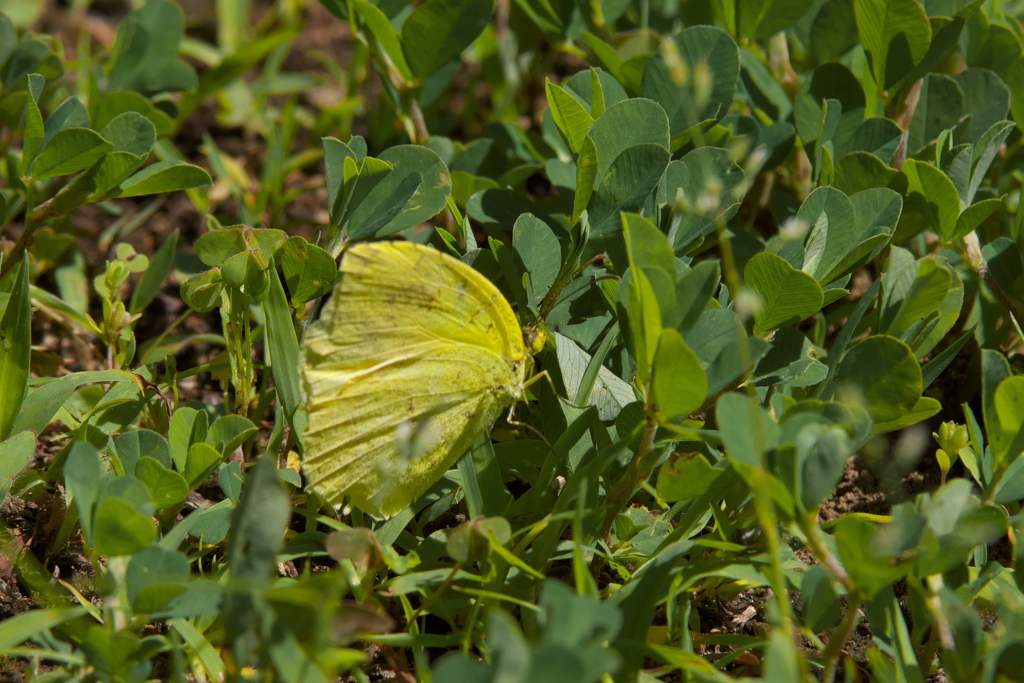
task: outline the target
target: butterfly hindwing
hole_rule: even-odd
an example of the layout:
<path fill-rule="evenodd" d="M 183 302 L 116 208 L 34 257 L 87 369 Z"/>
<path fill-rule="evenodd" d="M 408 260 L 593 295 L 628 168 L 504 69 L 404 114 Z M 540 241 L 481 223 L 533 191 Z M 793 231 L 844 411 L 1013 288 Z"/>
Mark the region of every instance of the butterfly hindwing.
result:
<path fill-rule="evenodd" d="M 438 478 L 471 443 L 477 434 L 491 425 L 502 409 L 513 401 L 508 385 L 496 385 L 491 379 L 504 377 L 510 384 L 516 379 L 492 357 L 467 348 L 458 349 L 457 356 L 451 348 L 429 351 L 419 358 L 378 367 L 343 385 L 337 392 L 326 395 L 316 392 L 317 371 L 307 373 L 312 393 L 309 408 L 309 423 L 304 440 L 306 451 L 304 469 L 309 485 L 335 504 L 341 504 L 342 493 L 348 493 L 359 508 L 378 516 L 391 516 L 410 504 Z M 424 447 L 410 463 L 401 462 L 397 426 L 403 421 L 424 433 Z M 446 386 L 439 376 L 458 367 L 458 386 Z"/>

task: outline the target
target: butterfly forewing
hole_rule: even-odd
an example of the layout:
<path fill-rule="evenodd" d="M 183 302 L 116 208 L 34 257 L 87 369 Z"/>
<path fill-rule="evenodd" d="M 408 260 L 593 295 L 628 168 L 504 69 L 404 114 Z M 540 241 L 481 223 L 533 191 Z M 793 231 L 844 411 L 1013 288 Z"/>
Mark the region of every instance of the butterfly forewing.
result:
<path fill-rule="evenodd" d="M 343 363 L 349 369 L 391 360 L 395 355 L 414 351 L 417 346 L 441 340 L 484 348 L 515 363 L 524 360 L 527 354 L 515 315 L 497 288 L 473 268 L 433 249 L 405 242 L 359 244 L 346 251 L 341 268 L 342 278 L 333 297 L 325 307 L 320 324 L 326 326 L 326 344 L 311 342 L 309 348 L 325 360 Z"/>

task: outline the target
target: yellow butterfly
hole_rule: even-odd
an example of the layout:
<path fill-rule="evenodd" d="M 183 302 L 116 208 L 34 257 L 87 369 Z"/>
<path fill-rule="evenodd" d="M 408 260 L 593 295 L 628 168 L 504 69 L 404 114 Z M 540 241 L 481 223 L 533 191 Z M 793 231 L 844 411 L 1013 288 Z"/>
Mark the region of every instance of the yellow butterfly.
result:
<path fill-rule="evenodd" d="M 474 268 L 434 249 L 409 242 L 358 243 L 347 250 L 341 264 L 342 277 L 319 320 L 308 327 L 303 340 L 302 375 L 309 421 L 303 436 L 303 470 L 308 487 L 336 506 L 347 495 L 351 504 L 377 517 L 388 517 L 406 508 L 429 488 L 469 448 L 477 435 L 491 426 L 504 408 L 523 397 L 533 362 L 514 312 L 497 288 Z M 404 458 L 399 432 L 402 426 L 414 426 L 425 442 L 413 459 Z"/>

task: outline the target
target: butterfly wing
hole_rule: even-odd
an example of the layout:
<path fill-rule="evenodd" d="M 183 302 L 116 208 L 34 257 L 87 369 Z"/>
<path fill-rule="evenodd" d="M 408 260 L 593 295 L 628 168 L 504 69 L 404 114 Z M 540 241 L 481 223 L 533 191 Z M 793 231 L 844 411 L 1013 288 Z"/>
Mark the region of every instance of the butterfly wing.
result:
<path fill-rule="evenodd" d="M 309 415 L 305 436 L 303 469 L 309 486 L 336 505 L 347 493 L 355 505 L 374 515 L 389 516 L 408 506 L 448 469 L 479 433 L 490 426 L 504 407 L 522 395 L 529 360 L 515 316 L 495 286 L 469 266 L 432 249 L 409 243 L 374 243 L 354 245 L 343 258 L 342 279 L 318 322 L 310 326 L 303 341 L 303 377 Z M 423 438 L 415 458 L 403 458 L 397 431 L 401 423 L 415 425 Z"/>

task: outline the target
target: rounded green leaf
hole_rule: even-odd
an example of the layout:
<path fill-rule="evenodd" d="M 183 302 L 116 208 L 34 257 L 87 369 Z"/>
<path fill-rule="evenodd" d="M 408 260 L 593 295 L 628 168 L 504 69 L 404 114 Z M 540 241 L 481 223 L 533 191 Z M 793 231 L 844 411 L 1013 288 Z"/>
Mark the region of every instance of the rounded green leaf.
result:
<path fill-rule="evenodd" d="M 821 5 L 814 19 L 810 32 L 811 41 L 810 45 L 811 51 L 820 63 L 834 62 L 839 60 L 842 55 L 858 43 L 858 36 L 854 15 L 853 0 L 828 0 Z"/>
<path fill-rule="evenodd" d="M 303 304 L 321 297 L 330 291 L 337 278 L 338 269 L 335 261 L 328 252 L 298 236 L 292 236 L 281 245 L 278 255 L 293 305 Z"/>
<path fill-rule="evenodd" d="M 801 598 L 804 622 L 813 633 L 821 633 L 837 625 L 842 615 L 842 610 L 834 584 L 834 579 L 830 572 L 821 565 L 817 565 L 809 568 L 805 573 L 801 583 Z"/>
<path fill-rule="evenodd" d="M 219 505 L 193 512 L 188 518 L 197 517 L 187 532 L 204 543 L 214 544 L 221 543 L 226 537 L 231 527 L 231 519 L 234 509 L 230 505 L 230 501 L 226 500 Z"/>
<path fill-rule="evenodd" d="M 669 121 L 664 109 L 651 99 L 633 98 L 611 106 L 600 116 L 596 118 L 589 134 L 596 148 L 597 158 L 597 166 L 595 176 L 598 180 L 603 179 L 612 165 L 622 152 L 635 145 L 650 144 L 656 145 L 668 150 L 670 142 Z"/>
<path fill-rule="evenodd" d="M 901 177 L 899 171 L 886 165 L 880 158 L 871 153 L 860 151 L 855 151 L 844 156 L 835 164 L 833 186 L 849 196 L 864 190 L 874 188 L 889 188 L 898 183 Z"/>
<path fill-rule="evenodd" d="M 890 258 L 890 269 L 883 277 L 883 283 L 887 285 L 878 330 L 903 339 L 905 332 L 940 308 L 954 282 L 954 270 L 930 256 L 915 262 L 907 252 L 893 250 L 894 257 Z M 953 315 L 954 321 L 959 313 L 959 306 Z"/>
<path fill-rule="evenodd" d="M 956 80 L 943 74 L 930 73 L 924 78 L 919 97 L 908 132 L 907 151 L 912 154 L 937 138 L 941 132 L 955 126 L 964 113 L 964 94 Z"/>
<path fill-rule="evenodd" d="M 891 162 L 896 151 L 902 139 L 903 131 L 893 120 L 881 117 L 873 117 L 866 120 L 857 127 L 848 143 L 847 151 L 851 152 L 856 151 L 866 152 L 875 155 L 887 163 Z"/>
<path fill-rule="evenodd" d="M 143 482 L 148 490 L 157 509 L 164 509 L 184 502 L 189 492 L 188 486 L 184 478 L 176 472 L 169 469 L 154 458 L 147 456 L 142 456 L 137 462 L 134 473 L 137 478 Z"/>
<path fill-rule="evenodd" d="M 929 163 L 907 158 L 902 169 L 908 181 L 909 199 L 916 209 L 924 216 L 930 227 L 946 241 L 952 241 L 957 232 L 957 224 L 960 213 L 960 199 L 954 184 L 942 171 Z"/>
<path fill-rule="evenodd" d="M 616 78 L 601 68 L 592 66 L 590 70 L 578 72 L 562 83 L 567 91 L 576 95 L 579 100 L 585 104 L 594 116 L 600 116 L 609 106 L 628 99 L 628 94 Z"/>
<path fill-rule="evenodd" d="M 603 176 L 597 178 L 597 185 L 587 207 L 591 225 L 591 239 L 597 241 L 614 237 L 618 230 L 620 212 L 632 212 L 640 210 L 660 180 L 670 159 L 668 150 L 656 144 L 641 144 L 626 149 L 616 158 Z"/>
<path fill-rule="evenodd" d="M 736 11 L 739 16 L 741 32 L 755 40 L 765 40 L 795 24 L 808 11 L 808 3 L 804 0 L 740 0 L 736 7 Z"/>
<path fill-rule="evenodd" d="M 700 407 L 706 397 L 708 386 L 707 377 L 699 359 L 685 343 L 681 335 L 675 329 L 665 328 L 661 332 L 653 363 L 653 375 L 652 388 L 658 414 L 662 419 L 669 420 L 686 416 Z"/>
<path fill-rule="evenodd" d="M 877 256 L 889 242 L 902 211 L 903 204 L 901 196 L 893 190 L 883 187 L 873 187 L 861 191 L 849 197 L 853 220 L 844 225 L 830 225 L 827 234 L 827 242 L 824 253 L 815 274 L 816 279 L 824 285 L 848 275 Z M 814 241 L 813 233 L 808 240 L 808 251 Z M 820 227 L 815 224 L 815 231 Z"/>
<path fill-rule="evenodd" d="M 759 468 L 762 464 L 762 454 L 778 448 L 781 434 L 780 426 L 755 399 L 745 394 L 737 392 L 730 392 L 721 396 L 716 405 L 716 419 L 728 458 L 748 466 Z"/>
<path fill-rule="evenodd" d="M 549 291 L 562 266 L 562 249 L 557 236 L 548 224 L 529 213 L 524 213 L 516 220 L 512 236 L 512 246 L 521 269 L 527 276 L 527 294 L 531 306 L 537 306 Z"/>
<path fill-rule="evenodd" d="M 207 443 L 193 443 L 189 449 L 185 469 L 183 473 L 190 490 L 194 490 L 213 472 L 223 459 L 221 453 Z"/>
<path fill-rule="evenodd" d="M 754 375 L 758 386 L 812 386 L 822 381 L 827 373 L 827 366 L 815 358 L 818 354 L 808 338 L 797 329 L 788 327 L 777 331 L 771 340 L 772 348 L 757 365 Z"/>
<path fill-rule="evenodd" d="M 853 0 L 858 31 L 876 82 L 880 88 L 887 88 L 899 82 L 926 54 L 932 38 L 931 27 L 925 10 L 917 0 Z"/>
<path fill-rule="evenodd" d="M 715 26 L 699 25 L 685 29 L 676 35 L 671 48 L 661 47 L 647 63 L 643 73 L 642 94 L 655 101 L 663 107 L 671 123 L 672 138 L 702 121 L 719 117 L 733 100 L 740 69 L 739 51 L 733 38 Z M 680 59 L 685 68 L 670 68 L 669 64 L 677 64 Z"/>
<path fill-rule="evenodd" d="M 989 198 L 968 206 L 960 215 L 957 220 L 955 229 L 951 241 L 961 239 L 977 229 L 977 228 L 1003 205 L 1003 200 L 999 198 Z"/>
<path fill-rule="evenodd" d="M 90 186 L 82 188 L 90 195 L 90 200 L 94 200 L 108 195 L 111 191 L 142 166 L 144 158 L 127 152 L 119 151 L 114 151 L 105 155 L 95 167 L 75 178 L 73 185 L 90 182 Z"/>
<path fill-rule="evenodd" d="M 242 290 L 251 297 L 261 300 L 269 283 L 265 266 L 258 261 L 253 253 L 249 251 L 244 251 L 229 258 L 224 262 L 220 269 L 223 280 L 228 286 Z"/>
<path fill-rule="evenodd" d="M 620 287 L 620 306 L 625 306 L 619 311 L 627 327 L 626 341 L 637 367 L 637 375 L 640 381 L 646 384 L 662 330 L 661 314 L 656 294 L 643 270 L 638 268 L 628 270 Z"/>
<path fill-rule="evenodd" d="M 425 78 L 453 60 L 458 59 L 461 54 L 476 38 L 488 23 L 494 6 L 492 0 L 428 0 L 415 9 L 402 25 L 401 38 L 405 57 L 414 74 L 419 78 Z"/>
<path fill-rule="evenodd" d="M 775 254 L 763 252 L 749 260 L 744 271 L 744 282 L 761 297 L 762 308 L 754 317 L 758 328 L 765 332 L 802 321 L 820 310 L 823 304 L 823 293 L 820 285 L 809 275 L 794 268 L 784 259 Z"/>
<path fill-rule="evenodd" d="M 1019 455 L 1019 449 L 1023 446 L 1017 438 L 1024 427 L 1024 376 L 1011 376 L 999 383 L 994 394 L 994 402 L 997 424 L 991 425 L 986 420 L 986 425 L 994 453 L 994 465 L 1013 459 Z"/>
<path fill-rule="evenodd" d="M 629 268 L 643 268 L 647 273 L 652 269 L 660 270 L 674 282 L 676 273 L 676 260 L 667 238 L 651 220 L 634 214 L 626 214 L 621 216 Z"/>
<path fill-rule="evenodd" d="M 703 311 L 685 336 L 686 342 L 701 360 L 707 374 L 710 395 L 720 392 L 751 368 L 769 349 L 769 344 L 760 338 L 748 335 L 735 312 L 730 309 L 712 307 Z"/>
<path fill-rule="evenodd" d="M 201 312 L 209 312 L 221 302 L 221 294 L 224 284 L 219 270 L 213 269 L 193 276 L 184 282 L 181 287 L 181 297 L 192 309 Z"/>
<path fill-rule="evenodd" d="M 866 597 L 871 598 L 880 590 L 902 578 L 906 573 L 906 569 L 900 565 L 884 561 L 879 556 L 878 539 L 879 535 L 877 526 L 859 516 L 846 515 L 839 519 L 835 529 L 836 545 L 842 563 L 855 585 Z"/>
<path fill-rule="evenodd" d="M 716 147 L 700 147 L 689 152 L 680 159 L 670 162 L 659 185 L 655 201 L 660 205 L 672 205 L 680 193 L 686 208 L 677 214 L 678 223 L 669 230 L 668 236 L 677 254 L 682 254 L 699 244 L 703 238 L 713 232 L 718 221 L 730 218 L 737 210 L 746 178 L 743 170 L 734 163 L 728 150 Z"/>
<path fill-rule="evenodd" d="M 190 164 L 168 160 L 155 163 L 137 172 L 122 183 L 119 188 L 109 193 L 115 197 L 130 197 L 154 194 L 159 194 L 207 186 L 213 184 L 210 176 L 204 169 Z"/>
<path fill-rule="evenodd" d="M 890 421 L 876 423 L 873 428 L 873 433 L 882 434 L 903 429 L 904 428 L 924 421 L 936 415 L 942 409 L 942 404 L 935 399 L 928 397 L 920 397 L 911 410 Z"/>
<path fill-rule="evenodd" d="M 578 100 L 561 87 L 546 79 L 545 84 L 548 103 L 554 120 L 560 131 L 566 139 L 572 152 L 578 154 L 594 119 Z"/>
<path fill-rule="evenodd" d="M 101 130 L 116 117 L 127 112 L 136 112 L 144 116 L 154 125 L 158 137 L 166 137 L 173 131 L 173 122 L 167 114 L 154 106 L 150 100 L 138 93 L 130 91 L 118 91 L 105 94 L 90 108 L 93 128 Z"/>
<path fill-rule="evenodd" d="M 32 431 L 22 431 L 0 443 L 0 503 L 4 500 L 11 485 L 20 471 L 26 466 L 35 454 L 36 436 Z"/>
<path fill-rule="evenodd" d="M 113 146 L 96 132 L 86 128 L 67 128 L 58 132 L 53 136 L 35 159 L 31 166 L 31 176 L 36 180 L 43 180 L 80 171 L 90 167 L 106 154 L 112 150 Z"/>
<path fill-rule="evenodd" d="M 187 591 L 187 586 L 183 584 L 164 583 L 149 585 L 142 588 L 132 601 L 132 608 L 136 613 L 145 614 L 163 610 L 173 600 Z"/>
<path fill-rule="evenodd" d="M 139 157 L 147 155 L 152 149 L 156 141 L 157 134 L 155 125 L 142 114 L 132 111 L 128 111 L 120 114 L 109 121 L 100 131 L 101 136 L 112 144 L 114 152 L 126 152 Z"/>
<path fill-rule="evenodd" d="M 840 384 L 846 383 L 858 389 L 866 402 L 866 406 L 877 423 L 889 422 L 913 411 L 922 391 L 922 374 L 917 359 L 908 345 L 896 338 L 885 335 L 877 335 L 868 338 L 850 348 L 839 367 L 838 376 Z"/>
<path fill-rule="evenodd" d="M 657 480 L 658 495 L 666 502 L 686 501 L 695 498 L 709 491 L 722 472 L 713 468 L 704 456 L 697 452 L 688 453 L 672 453 L 659 470 Z"/>
<path fill-rule="evenodd" d="M 168 0 L 149 0 L 124 18 L 118 28 L 118 48 L 109 72 L 109 89 L 114 90 L 130 90 L 147 93 L 169 90 L 196 90 L 197 79 L 194 69 L 176 56 L 184 33 L 184 16 L 180 6 Z"/>
<path fill-rule="evenodd" d="M 155 460 L 164 467 L 171 467 L 170 447 L 167 441 L 160 433 L 147 429 L 136 429 L 118 435 L 114 440 L 114 451 L 123 468 L 122 474 L 130 474 L 134 472 L 136 464 L 142 456 L 147 456 Z"/>
<path fill-rule="evenodd" d="M 258 429 L 251 421 L 244 417 L 237 415 L 226 415 L 218 418 L 210 427 L 206 441 L 220 450 L 225 456 L 247 440 Z"/>
<path fill-rule="evenodd" d="M 1005 82 L 993 71 L 977 68 L 969 68 L 959 73 L 954 77 L 963 92 L 964 102 L 964 111 L 973 114 L 970 126 L 962 137 L 957 143 L 965 142 L 972 143 L 978 142 L 983 135 L 995 125 L 1007 118 L 1011 100 L 1011 93 Z"/>
<path fill-rule="evenodd" d="M 447 545 L 447 550 L 450 556 L 456 560 L 465 562 L 471 559 L 485 559 L 490 555 L 492 543 L 503 546 L 511 537 L 511 528 L 508 521 L 502 517 L 491 517 L 474 519 L 458 527 L 449 534 Z"/>
<path fill-rule="evenodd" d="M 241 465 L 235 460 L 230 460 L 218 472 L 218 482 L 221 488 L 231 501 L 237 502 L 241 492 L 243 480 L 243 475 Z"/>
<path fill-rule="evenodd" d="M 479 190 L 467 200 L 466 211 L 469 217 L 481 222 L 500 226 L 505 229 L 512 230 L 516 222 L 522 214 L 528 213 L 538 216 L 543 216 L 544 212 L 526 196 L 513 190 L 505 188 Z"/>
<path fill-rule="evenodd" d="M 334 531 L 327 535 L 323 544 L 328 555 L 339 562 L 349 560 L 358 570 L 365 571 L 384 567 L 381 548 L 372 530 L 363 528 L 349 528 Z"/>
<path fill-rule="evenodd" d="M 137 553 L 150 545 L 156 539 L 157 529 L 152 519 L 139 513 L 132 504 L 122 498 L 109 498 L 101 502 L 96 511 L 92 527 L 93 546 L 99 554 L 109 556 L 119 556 Z"/>
<path fill-rule="evenodd" d="M 853 206 L 849 198 L 842 192 L 834 187 L 824 186 L 811 192 L 798 210 L 797 217 L 811 229 L 806 241 L 802 270 L 823 283 L 831 282 L 836 276 L 829 277 L 844 258 L 861 240 L 859 226 L 855 223 Z"/>
<path fill-rule="evenodd" d="M 807 424 L 796 437 L 796 457 L 799 464 L 799 501 L 805 511 L 813 511 L 831 494 L 842 478 L 847 458 L 853 451 L 853 446 L 844 428 L 837 425 Z"/>
<path fill-rule="evenodd" d="M 125 574 L 125 582 L 129 599 L 134 603 L 141 590 L 154 586 L 165 586 L 169 584 L 183 585 L 189 578 L 189 559 L 179 552 L 163 548 L 158 545 L 153 545 L 134 555 Z"/>
<path fill-rule="evenodd" d="M 354 240 L 386 236 L 416 225 L 435 216 L 447 206 L 446 199 L 451 193 L 451 182 L 448 169 L 437 153 L 428 148 L 414 145 L 397 145 L 387 149 L 377 158 L 392 166 L 390 171 L 376 177 L 372 184 L 364 183 L 361 173 L 348 209 L 352 212 L 344 219 L 350 238 Z"/>
<path fill-rule="evenodd" d="M 288 237 L 283 230 L 269 229 L 258 229 L 243 225 L 235 225 L 208 231 L 199 237 L 196 243 L 196 252 L 203 264 L 214 267 L 221 267 L 231 257 L 240 254 L 256 252 L 264 265 L 269 264 L 271 258 Z"/>
<path fill-rule="evenodd" d="M 804 144 L 817 140 L 822 119 L 822 115 L 826 100 L 836 100 L 842 108 L 836 130 L 832 137 L 837 149 L 843 149 L 846 142 L 863 122 L 866 100 L 863 89 L 856 77 L 847 67 L 839 63 L 828 63 L 820 66 L 801 84 L 794 101 L 794 118 L 797 131 Z"/>

